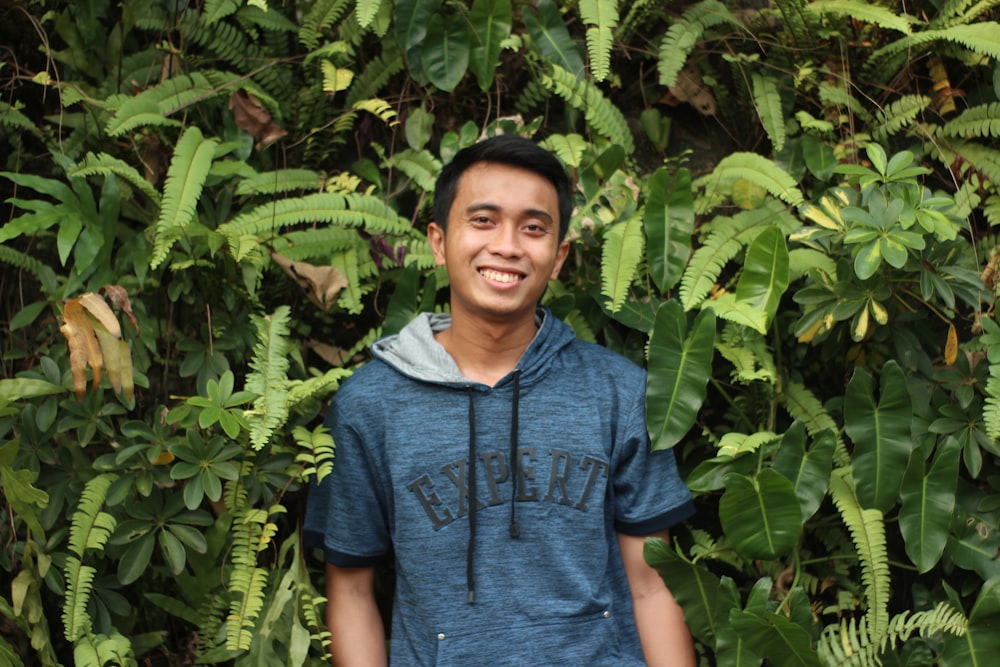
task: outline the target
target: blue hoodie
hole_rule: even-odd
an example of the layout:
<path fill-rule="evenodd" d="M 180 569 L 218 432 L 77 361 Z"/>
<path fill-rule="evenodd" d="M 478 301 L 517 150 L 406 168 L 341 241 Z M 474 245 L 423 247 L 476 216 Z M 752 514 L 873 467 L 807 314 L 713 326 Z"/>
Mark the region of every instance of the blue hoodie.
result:
<path fill-rule="evenodd" d="M 397 335 L 375 342 L 372 361 L 356 372 L 337 392 L 327 418 L 337 447 L 333 472 L 310 493 L 305 524 L 306 544 L 323 548 L 326 560 L 337 566 L 370 566 L 394 557 L 396 576 L 389 655 L 393 666 L 447 666 L 644 665 L 616 534 L 643 535 L 668 528 L 693 514 L 690 494 L 678 475 L 672 451 L 650 452 L 644 416 L 645 371 L 610 350 L 576 339 L 571 329 L 544 309 L 539 309 L 540 328 L 515 370 L 491 387 L 466 379 L 433 334 L 450 326 L 449 315 L 422 314 Z"/>

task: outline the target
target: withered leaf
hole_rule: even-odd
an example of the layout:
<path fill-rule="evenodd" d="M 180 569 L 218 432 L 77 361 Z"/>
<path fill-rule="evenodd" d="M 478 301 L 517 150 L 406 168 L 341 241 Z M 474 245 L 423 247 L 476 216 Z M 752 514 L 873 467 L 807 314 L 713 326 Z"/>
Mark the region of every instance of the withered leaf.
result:
<path fill-rule="evenodd" d="M 949 325 L 946 342 L 944 350 L 944 359 L 945 363 L 951 365 L 956 361 L 958 354 L 959 341 L 956 329 L 953 323 L 949 323 Z"/>
<path fill-rule="evenodd" d="M 78 302 L 110 333 L 117 338 L 121 338 L 122 334 L 120 324 L 117 318 L 103 297 L 95 293 L 89 292 L 71 300 L 71 302 Z"/>
<path fill-rule="evenodd" d="M 103 376 L 103 354 L 93 326 L 93 321 L 81 301 L 82 297 L 77 297 L 70 300 L 65 304 L 62 315 L 64 323 L 60 328 L 67 340 L 70 353 L 71 374 L 74 382 L 74 390 L 78 398 L 82 398 L 86 388 L 86 367 L 90 365 L 93 372 L 93 388 L 97 389 Z"/>
<path fill-rule="evenodd" d="M 113 389 L 118 394 L 123 396 L 130 406 L 134 400 L 134 390 L 133 367 L 129 346 L 127 341 L 114 337 L 109 333 L 96 328 L 95 333 L 100 343 L 104 360 L 104 366 Z"/>
<path fill-rule="evenodd" d="M 333 306 L 340 291 L 349 284 L 346 278 L 335 266 L 317 266 L 304 262 L 297 262 L 272 250 L 271 258 L 276 263 L 304 289 L 310 301 L 326 313 Z"/>
<path fill-rule="evenodd" d="M 242 89 L 238 89 L 230 96 L 228 105 L 234 112 L 234 118 L 237 126 L 250 134 L 255 139 L 257 150 L 263 150 L 278 140 L 287 135 L 286 131 L 276 125 L 271 116 L 263 107 L 258 100 Z"/>
<path fill-rule="evenodd" d="M 710 90 L 703 82 L 700 70 L 688 64 L 679 72 L 674 86 L 669 87 L 669 92 L 673 97 L 682 102 L 687 102 L 704 115 L 715 115 L 717 109 L 715 99 Z"/>
<path fill-rule="evenodd" d="M 315 340 L 316 339 L 310 339 L 306 341 L 305 346 L 314 352 L 332 367 L 342 367 L 348 359 L 348 352 L 342 348 Z"/>
<path fill-rule="evenodd" d="M 132 310 L 131 303 L 127 291 L 119 285 L 106 285 L 99 289 L 99 293 L 107 298 L 112 304 L 116 308 L 125 313 L 137 333 L 139 333 L 139 326 Z"/>

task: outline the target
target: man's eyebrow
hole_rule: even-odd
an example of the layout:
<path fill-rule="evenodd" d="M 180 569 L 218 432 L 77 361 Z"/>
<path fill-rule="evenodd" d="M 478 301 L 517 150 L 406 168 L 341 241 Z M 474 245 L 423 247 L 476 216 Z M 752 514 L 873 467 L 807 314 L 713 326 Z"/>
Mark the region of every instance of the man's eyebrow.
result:
<path fill-rule="evenodd" d="M 469 204 L 465 210 L 466 214 L 471 214 L 480 211 L 500 212 L 500 206 L 487 202 Z M 543 209 L 531 208 L 527 208 L 522 213 L 523 216 L 540 218 L 550 224 L 554 223 L 554 217 L 547 211 Z"/>

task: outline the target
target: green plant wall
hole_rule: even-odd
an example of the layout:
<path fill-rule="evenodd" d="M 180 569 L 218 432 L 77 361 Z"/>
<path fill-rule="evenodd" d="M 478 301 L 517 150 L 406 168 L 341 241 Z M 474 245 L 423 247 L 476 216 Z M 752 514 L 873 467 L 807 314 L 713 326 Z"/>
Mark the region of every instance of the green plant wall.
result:
<path fill-rule="evenodd" d="M 1000 208 L 1000 2 L 869 3 L 852 0 L 729 2 L 438 0 L 203 1 L 30 1 L 0 8 L 0 193 L 4 202 L 0 222 L 0 661 L 16 665 L 325 664 L 321 559 L 302 549 L 298 531 L 307 484 L 336 465 L 335 444 L 321 426 L 325 403 L 379 335 L 397 330 L 418 311 L 445 308 L 448 278 L 434 266 L 425 238 L 436 174 L 458 149 L 496 131 L 531 135 L 561 157 L 577 183 L 568 266 L 543 299 L 579 336 L 615 349 L 648 368 L 647 419 L 654 448 L 673 448 L 698 505 L 698 516 L 645 552 L 682 604 L 703 665 L 986 665 L 1000 647 L 1000 329 L 995 316 Z"/>

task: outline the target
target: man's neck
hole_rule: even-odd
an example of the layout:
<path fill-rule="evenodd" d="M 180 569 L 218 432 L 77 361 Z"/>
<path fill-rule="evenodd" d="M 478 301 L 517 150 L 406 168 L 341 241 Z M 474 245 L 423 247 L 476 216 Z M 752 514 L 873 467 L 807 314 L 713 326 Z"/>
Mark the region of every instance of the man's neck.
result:
<path fill-rule="evenodd" d="M 491 386 L 512 371 L 533 339 L 538 329 L 533 312 L 530 318 L 520 318 L 515 321 L 490 322 L 453 312 L 451 326 L 435 335 L 436 339 L 453 358 L 461 371 L 468 378 Z"/>

